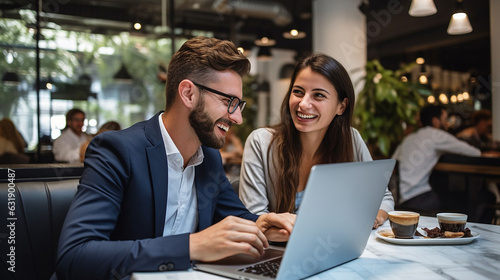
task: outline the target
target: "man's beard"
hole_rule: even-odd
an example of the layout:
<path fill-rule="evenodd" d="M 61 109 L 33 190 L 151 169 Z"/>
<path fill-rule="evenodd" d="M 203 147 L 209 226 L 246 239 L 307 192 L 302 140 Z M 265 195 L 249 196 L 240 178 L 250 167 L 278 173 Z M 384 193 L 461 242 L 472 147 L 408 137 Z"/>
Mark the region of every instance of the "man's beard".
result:
<path fill-rule="evenodd" d="M 194 110 L 190 113 L 189 117 L 189 121 L 203 146 L 204 145 L 212 148 L 219 149 L 223 147 L 225 142 L 225 137 L 220 138 L 216 136 L 214 131 L 215 125 L 217 121 L 221 121 L 231 126 L 231 123 L 220 119 L 215 122 L 212 122 L 210 117 L 208 113 L 204 109 L 204 100 L 200 100 L 200 101 Z"/>

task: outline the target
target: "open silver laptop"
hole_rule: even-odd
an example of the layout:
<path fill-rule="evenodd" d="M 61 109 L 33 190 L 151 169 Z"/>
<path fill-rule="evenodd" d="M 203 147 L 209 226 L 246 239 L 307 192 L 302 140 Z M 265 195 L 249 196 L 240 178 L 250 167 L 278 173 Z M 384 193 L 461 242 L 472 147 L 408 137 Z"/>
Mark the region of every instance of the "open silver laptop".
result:
<path fill-rule="evenodd" d="M 395 164 L 395 160 L 389 159 L 366 162 L 327 164 L 313 166 L 308 179 L 296 222 L 285 250 L 274 247 L 267 249 L 265 255 L 258 259 L 244 255 L 232 256 L 216 262 L 195 264 L 195 269 L 237 279 L 301 279 L 342 264 L 360 256 L 365 247 Z M 277 269 L 275 271 L 261 271 L 269 268 Z"/>

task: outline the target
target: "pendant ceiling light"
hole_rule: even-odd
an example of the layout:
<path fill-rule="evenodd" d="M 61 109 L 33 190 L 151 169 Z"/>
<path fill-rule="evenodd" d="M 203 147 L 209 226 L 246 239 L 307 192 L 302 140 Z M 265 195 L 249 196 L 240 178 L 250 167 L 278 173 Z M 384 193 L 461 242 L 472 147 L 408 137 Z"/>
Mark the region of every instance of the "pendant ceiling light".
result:
<path fill-rule="evenodd" d="M 258 60 L 263 61 L 269 61 L 272 59 L 272 55 L 269 47 L 267 46 L 261 46 L 258 51 L 257 58 Z"/>
<path fill-rule="evenodd" d="M 409 9 L 409 15 L 411 16 L 418 17 L 429 16 L 435 14 L 437 11 L 436 7 L 433 0 L 412 0 L 412 2 Z"/>
<path fill-rule="evenodd" d="M 297 8 L 298 3 L 294 0 L 292 3 L 293 11 L 292 17 L 294 18 L 289 30 L 284 32 L 283 33 L 283 37 L 287 39 L 301 39 L 306 37 L 306 32 L 303 30 L 299 14 Z"/>
<path fill-rule="evenodd" d="M 276 44 L 276 40 L 273 39 L 267 36 L 262 36 L 254 41 L 255 45 L 262 47 L 264 46 L 265 47 L 274 46 Z"/>
<path fill-rule="evenodd" d="M 133 78 L 128 71 L 123 63 L 122 63 L 121 67 L 119 70 L 113 77 L 116 82 L 123 83 L 132 83 L 133 79 Z"/>
<path fill-rule="evenodd" d="M 293 27 L 288 31 L 283 33 L 283 37 L 287 39 L 301 39 L 306 37 L 306 32 L 302 31 L 299 29 L 295 27 Z"/>
<path fill-rule="evenodd" d="M 465 12 L 463 5 L 463 0 L 457 0 L 456 4 L 456 8 L 454 13 L 451 18 L 447 31 L 448 34 L 453 35 L 459 35 L 466 34 L 472 32 L 473 29 L 471 25 L 468 17 L 466 13 Z"/>
<path fill-rule="evenodd" d="M 17 86 L 20 82 L 19 76 L 14 72 L 9 71 L 5 73 L 4 74 L 2 77 L 2 83 L 6 85 L 13 86 Z"/>

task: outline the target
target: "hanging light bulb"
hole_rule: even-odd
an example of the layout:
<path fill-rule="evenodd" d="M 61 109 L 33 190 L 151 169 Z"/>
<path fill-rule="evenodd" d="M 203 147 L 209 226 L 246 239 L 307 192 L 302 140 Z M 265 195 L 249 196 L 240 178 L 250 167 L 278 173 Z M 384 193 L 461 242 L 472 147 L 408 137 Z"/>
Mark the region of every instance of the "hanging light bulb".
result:
<path fill-rule="evenodd" d="M 436 101 L 434 96 L 433 95 L 429 95 L 427 99 L 428 103 L 432 104 Z"/>
<path fill-rule="evenodd" d="M 269 47 L 270 46 L 274 46 L 276 44 L 276 40 L 273 39 L 269 37 L 264 35 L 258 39 L 257 39 L 254 41 L 255 45 L 260 46 L 265 46 Z"/>
<path fill-rule="evenodd" d="M 428 79 L 427 76 L 423 73 L 422 73 L 419 78 L 419 82 L 422 84 L 426 84 L 428 83 Z"/>
<path fill-rule="evenodd" d="M 142 29 L 142 25 L 141 23 L 137 21 L 137 23 L 136 21 L 133 25 L 133 28 L 136 30 L 140 30 Z"/>
<path fill-rule="evenodd" d="M 452 95 L 450 98 L 451 103 L 456 103 L 457 101 L 458 100 L 456 95 Z"/>
<path fill-rule="evenodd" d="M 424 64 L 421 64 L 421 73 L 419 77 L 419 82 L 422 84 L 427 84 L 428 82 L 428 78 L 426 74 L 426 68 Z"/>
<path fill-rule="evenodd" d="M 437 11 L 436 7 L 433 0 L 412 0 L 412 2 L 409 9 L 409 15 L 411 16 L 418 17 L 429 16 L 435 14 Z"/>
<path fill-rule="evenodd" d="M 439 99 L 442 104 L 448 104 L 448 98 L 446 94 L 445 93 L 441 93 L 439 96 Z"/>
<path fill-rule="evenodd" d="M 448 34 L 453 35 L 460 35 L 469 33 L 473 31 L 473 29 L 463 7 L 463 0 L 457 0 L 456 4 L 456 8 L 454 13 L 451 18 L 447 31 Z"/>
<path fill-rule="evenodd" d="M 283 33 L 283 37 L 287 39 L 301 39 L 306 37 L 306 32 L 302 31 L 297 30 L 299 29 L 293 28 L 287 32 L 285 32 Z"/>
<path fill-rule="evenodd" d="M 300 21 L 296 21 L 296 22 L 292 24 L 290 29 L 287 31 L 283 33 L 283 37 L 287 39 L 301 39 L 306 37 L 306 32 L 302 30 L 301 26 Z"/>

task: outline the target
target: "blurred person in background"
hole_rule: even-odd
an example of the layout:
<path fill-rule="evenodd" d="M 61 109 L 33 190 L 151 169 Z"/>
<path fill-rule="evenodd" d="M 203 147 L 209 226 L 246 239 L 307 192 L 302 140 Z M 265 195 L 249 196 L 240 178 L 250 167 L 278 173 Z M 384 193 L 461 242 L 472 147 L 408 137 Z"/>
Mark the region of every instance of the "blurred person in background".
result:
<path fill-rule="evenodd" d="M 24 148 L 26 147 L 26 143 L 22 136 L 17 129 L 15 125 L 11 120 L 7 118 L 3 118 L 0 122 L 0 163 L 4 164 L 13 163 L 29 163 L 29 158 L 24 152 Z"/>
<path fill-rule="evenodd" d="M 66 162 L 73 163 L 80 162 L 80 148 L 82 144 L 87 142 L 92 138 L 87 134 L 82 131 L 84 123 L 85 117 L 85 113 L 81 110 L 77 108 L 73 108 L 67 112 L 66 117 L 66 126 L 61 135 L 54 141 L 53 148 L 54 157 L 56 161 L 61 162 Z"/>
<path fill-rule="evenodd" d="M 500 156 L 500 143 L 493 140 L 492 135 L 492 116 L 490 111 L 486 109 L 482 109 L 474 112 L 471 117 L 472 122 L 473 126 L 466 128 L 457 134 L 457 137 L 480 149 L 484 153 L 486 153 L 485 156 Z"/>
<path fill-rule="evenodd" d="M 428 105 L 421 110 L 420 114 L 421 128 L 405 137 L 401 144 L 398 146 L 392 158 L 396 159 L 399 164 L 399 176 L 400 200 L 401 204 L 399 208 L 405 210 L 411 210 L 419 212 L 426 215 L 432 215 L 443 209 L 442 201 L 436 191 L 434 191 L 429 183 L 429 178 L 434 167 L 442 155 L 448 153 L 457 154 L 474 157 L 480 157 L 481 151 L 475 147 L 447 132 L 449 124 L 447 120 L 448 116 L 447 112 L 442 106 L 434 105 Z"/>
<path fill-rule="evenodd" d="M 226 134 L 224 146 L 218 151 L 220 151 L 226 175 L 231 183 L 235 180 L 239 178 L 240 173 L 240 169 L 243 152 L 243 146 L 242 142 L 238 136 L 230 129 Z"/>
<path fill-rule="evenodd" d="M 121 127 L 119 123 L 115 121 L 111 121 L 107 122 L 102 125 L 94 136 L 94 137 L 98 135 L 103 132 L 108 131 L 121 130 Z M 90 142 L 90 140 L 88 140 L 88 141 L 82 144 L 80 148 L 80 162 L 83 162 L 85 157 L 85 153 L 88 146 Z"/>

